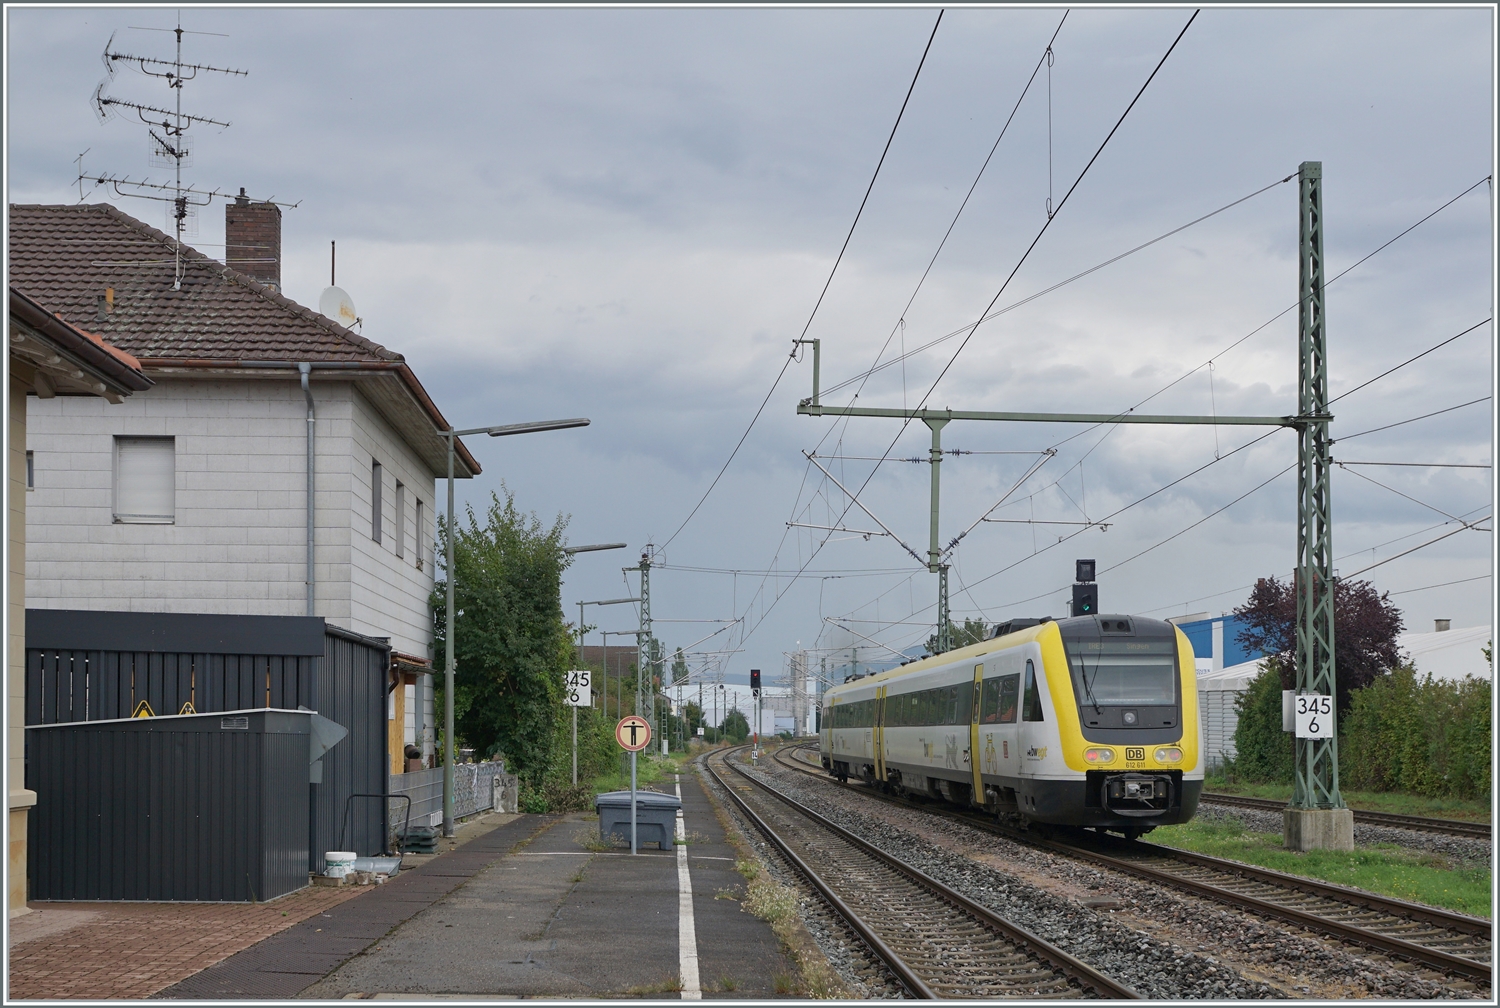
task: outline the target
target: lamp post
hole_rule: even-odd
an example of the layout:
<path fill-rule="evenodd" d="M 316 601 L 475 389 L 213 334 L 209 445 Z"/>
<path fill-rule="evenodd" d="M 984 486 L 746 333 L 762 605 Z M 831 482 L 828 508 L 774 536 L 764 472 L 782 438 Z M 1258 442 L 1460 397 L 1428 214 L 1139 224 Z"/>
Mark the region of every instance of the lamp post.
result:
<path fill-rule="evenodd" d="M 445 529 L 445 551 L 446 583 L 444 735 L 443 818 L 443 837 L 453 837 L 454 725 L 455 647 L 454 583 L 455 579 L 453 544 L 454 500 L 454 462 L 456 441 L 459 437 L 482 434 L 496 437 L 586 426 L 591 422 L 585 418 L 562 419 L 458 430 L 452 428 L 438 433 L 447 439 L 447 517 Z"/>
<path fill-rule="evenodd" d="M 589 604 L 602 605 L 620 604 L 639 601 L 638 597 L 607 600 L 583 601 L 578 602 L 580 610 L 579 635 L 579 663 L 582 664 L 582 651 L 584 636 L 584 606 Z M 577 708 L 574 706 L 572 713 L 572 784 L 577 785 Z M 606 549 L 623 548 L 628 544 L 613 544 L 581 547 L 565 548 L 564 553 L 570 553 Z M 606 667 L 602 656 L 601 667 Z M 607 654 L 607 648 L 601 654 Z"/>

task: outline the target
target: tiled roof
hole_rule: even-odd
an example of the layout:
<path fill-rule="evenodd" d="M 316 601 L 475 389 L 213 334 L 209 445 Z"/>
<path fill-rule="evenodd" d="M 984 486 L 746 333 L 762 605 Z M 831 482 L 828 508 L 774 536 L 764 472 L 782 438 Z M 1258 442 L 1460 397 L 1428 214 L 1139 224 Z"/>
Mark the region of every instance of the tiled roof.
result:
<path fill-rule="evenodd" d="M 96 332 L 112 344 L 142 359 L 400 362 L 403 358 L 192 248 L 183 248 L 184 274 L 181 291 L 174 291 L 172 238 L 107 204 L 57 205 L 14 205 L 10 206 L 10 281 L 59 314 L 70 324 Z M 100 318 L 97 305 L 106 288 L 114 288 L 114 310 Z"/>

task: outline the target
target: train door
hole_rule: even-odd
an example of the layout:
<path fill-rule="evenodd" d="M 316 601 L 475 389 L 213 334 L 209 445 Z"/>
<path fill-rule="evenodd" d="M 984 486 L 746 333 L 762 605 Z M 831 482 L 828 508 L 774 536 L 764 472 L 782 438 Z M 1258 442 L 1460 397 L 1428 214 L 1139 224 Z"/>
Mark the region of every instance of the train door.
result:
<path fill-rule="evenodd" d="M 974 669 L 969 747 L 968 757 L 972 775 L 972 803 L 983 804 L 985 794 L 981 774 L 982 753 L 980 735 L 980 719 L 984 665 L 976 664 Z"/>
<path fill-rule="evenodd" d="M 885 759 L 884 725 L 885 719 L 885 701 L 887 686 L 876 686 L 874 727 L 875 741 L 875 773 L 876 779 L 882 781 L 886 780 Z"/>
<path fill-rule="evenodd" d="M 1019 688 L 1021 677 L 1018 672 L 985 678 L 982 682 L 982 698 L 977 717 L 976 734 L 979 739 L 979 772 L 992 777 L 1015 777 L 1017 764 Z M 991 672 L 997 665 L 1004 669 L 1005 663 L 991 662 Z"/>

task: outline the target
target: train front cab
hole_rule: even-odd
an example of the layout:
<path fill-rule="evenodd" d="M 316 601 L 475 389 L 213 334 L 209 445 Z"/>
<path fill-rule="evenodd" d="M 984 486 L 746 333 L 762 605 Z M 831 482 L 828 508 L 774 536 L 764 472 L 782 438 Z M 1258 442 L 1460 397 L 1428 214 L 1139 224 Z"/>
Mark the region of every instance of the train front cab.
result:
<path fill-rule="evenodd" d="M 1018 811 L 1027 819 L 1050 824 L 1103 828 L 1135 836 L 1156 826 L 1186 822 L 1195 814 L 1202 788 L 1201 726 L 1197 704 L 1195 661 L 1189 641 L 1175 626 L 1161 621 L 1127 616 L 1065 618 L 1039 636 L 1047 687 L 1042 717 L 1052 721 L 1059 752 L 1037 759 L 1032 746 L 1017 794 Z"/>

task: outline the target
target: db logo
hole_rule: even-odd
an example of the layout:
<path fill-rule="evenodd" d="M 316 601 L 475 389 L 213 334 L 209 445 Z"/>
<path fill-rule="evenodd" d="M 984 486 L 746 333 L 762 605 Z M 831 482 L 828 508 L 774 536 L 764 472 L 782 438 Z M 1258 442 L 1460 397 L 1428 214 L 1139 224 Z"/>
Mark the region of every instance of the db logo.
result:
<path fill-rule="evenodd" d="M 1127 747 L 1125 750 L 1125 759 L 1128 761 L 1144 761 L 1144 747 Z"/>

